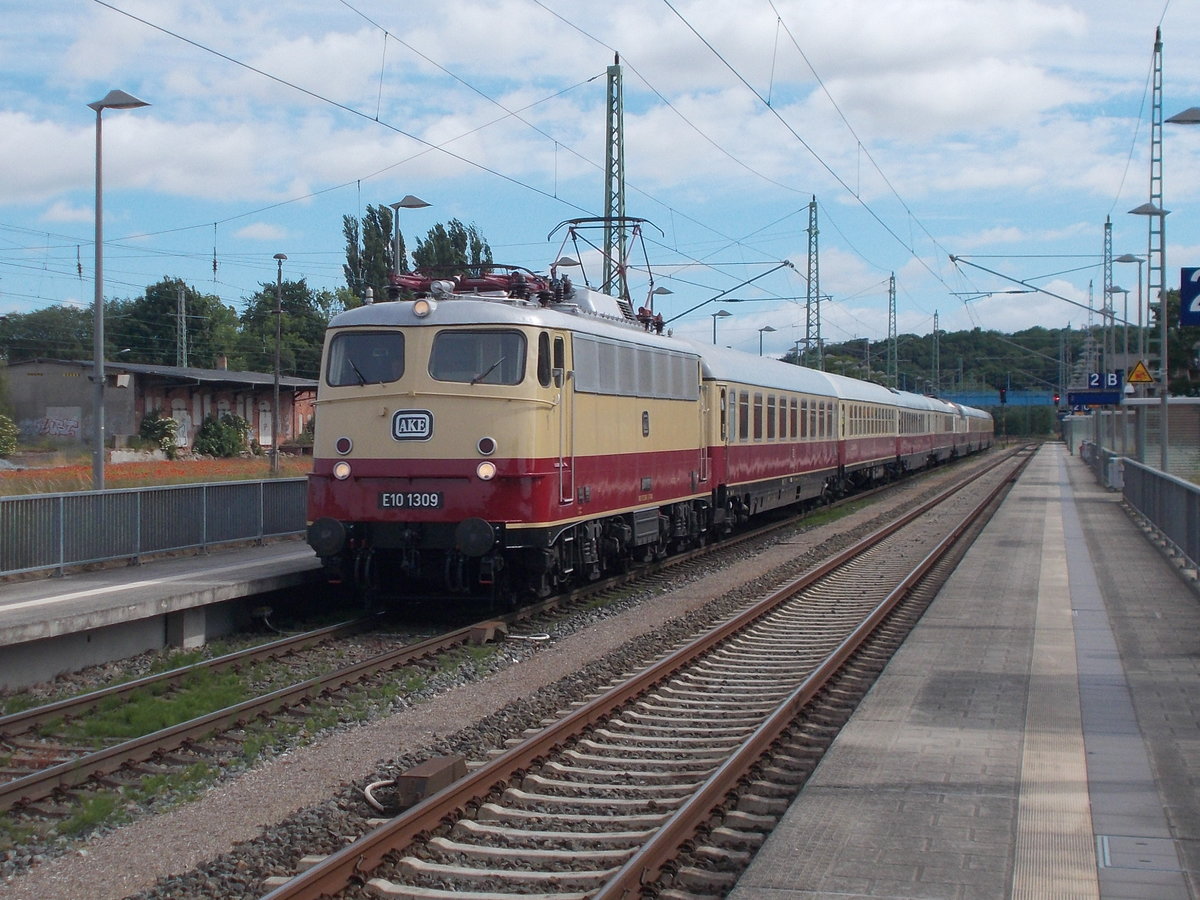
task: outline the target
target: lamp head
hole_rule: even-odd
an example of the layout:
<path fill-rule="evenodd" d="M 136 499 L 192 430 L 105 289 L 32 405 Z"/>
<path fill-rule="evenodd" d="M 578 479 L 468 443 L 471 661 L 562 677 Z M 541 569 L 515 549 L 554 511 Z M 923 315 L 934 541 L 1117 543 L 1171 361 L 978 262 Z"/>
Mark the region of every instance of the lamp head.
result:
<path fill-rule="evenodd" d="M 150 104 L 137 98 L 126 92 L 113 89 L 103 99 L 87 104 L 91 108 L 99 112 L 103 109 L 131 109 L 149 106 Z"/>

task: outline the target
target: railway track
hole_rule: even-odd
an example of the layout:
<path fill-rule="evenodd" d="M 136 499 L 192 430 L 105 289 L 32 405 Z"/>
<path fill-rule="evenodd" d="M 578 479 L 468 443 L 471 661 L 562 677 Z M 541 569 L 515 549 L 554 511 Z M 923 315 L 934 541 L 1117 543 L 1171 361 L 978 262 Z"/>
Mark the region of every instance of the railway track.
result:
<path fill-rule="evenodd" d="M 108 705 L 130 702 L 134 696 L 149 694 L 164 698 L 199 675 L 244 667 L 266 660 L 277 660 L 371 628 L 379 616 L 368 617 L 295 635 L 216 658 L 0 717 L 0 747 L 4 749 L 6 782 L 0 783 L 0 811 L 24 807 L 129 767 L 162 759 L 169 753 L 210 739 L 224 730 L 238 728 L 254 720 L 309 704 L 343 687 L 487 637 L 476 627 L 461 628 L 432 638 L 371 655 L 330 671 L 137 737 L 97 748 L 74 746 L 59 736 L 73 721 L 81 719 Z M 50 808 L 41 810 L 52 815 L 57 811 Z"/>
<path fill-rule="evenodd" d="M 970 482 L 971 488 L 946 492 L 743 610 L 740 614 L 592 699 L 346 847 L 293 876 L 272 879 L 268 900 L 338 895 L 422 898 L 474 897 L 485 900 L 518 894 L 565 900 L 588 898 L 720 896 L 792 795 L 932 595 L 926 579 L 936 567 L 950 568 L 947 558 L 1030 457 L 1026 452 L 1020 460 L 1002 461 Z"/>
<path fill-rule="evenodd" d="M 272 641 L 258 646 L 0 717 L 0 779 L 0 811 L 27 809 L 36 815 L 63 816 L 70 805 L 70 793 L 100 779 L 127 786 L 146 774 L 159 775 L 172 766 L 183 770 L 194 758 L 189 752 L 253 721 L 308 708 L 335 693 L 380 675 L 464 646 L 484 642 L 512 624 L 546 614 L 559 607 L 586 603 L 611 591 L 619 591 L 631 582 L 686 567 L 714 551 L 706 546 L 599 581 L 562 595 L 424 640 L 379 653 L 324 673 L 129 739 L 91 746 L 67 736 L 70 724 L 115 703 L 127 703 L 147 692 L 164 699 L 196 677 L 232 669 L 240 670 L 261 662 L 298 656 L 305 651 L 371 629 L 383 617 L 378 614 Z M 796 522 L 791 519 L 756 527 L 721 543 L 718 550 L 756 541 Z M 861 501 L 886 487 L 855 495 L 834 505 Z M 214 755 L 210 749 L 200 751 L 200 755 Z"/>

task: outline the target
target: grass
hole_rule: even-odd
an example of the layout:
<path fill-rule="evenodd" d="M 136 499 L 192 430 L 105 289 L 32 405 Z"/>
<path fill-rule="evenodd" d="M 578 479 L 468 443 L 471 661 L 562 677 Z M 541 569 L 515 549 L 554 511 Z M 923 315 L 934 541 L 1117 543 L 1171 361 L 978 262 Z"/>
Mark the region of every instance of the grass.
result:
<path fill-rule="evenodd" d="M 157 460 L 107 464 L 105 468 L 105 486 L 110 489 L 143 487 L 192 483 L 265 479 L 270 477 L 270 462 L 264 457 L 220 459 Z M 11 496 L 52 493 L 64 493 L 92 490 L 92 468 L 89 462 L 77 464 L 12 470 L 0 470 L 0 496 Z M 302 477 L 311 470 L 311 458 L 280 456 L 280 477 Z"/>
<path fill-rule="evenodd" d="M 182 688 L 168 696 L 159 696 L 160 688 L 131 697 L 108 697 L 96 711 L 72 722 L 68 728 L 68 737 L 95 739 L 126 739 L 141 736 L 235 704 L 247 698 L 249 694 L 237 672 L 214 673 L 201 671 Z"/>

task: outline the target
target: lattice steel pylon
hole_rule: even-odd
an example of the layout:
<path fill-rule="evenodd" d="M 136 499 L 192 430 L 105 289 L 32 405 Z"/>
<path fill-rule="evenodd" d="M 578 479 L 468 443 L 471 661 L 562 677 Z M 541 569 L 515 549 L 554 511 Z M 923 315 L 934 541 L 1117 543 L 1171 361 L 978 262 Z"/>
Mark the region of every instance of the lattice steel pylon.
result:
<path fill-rule="evenodd" d="M 809 205 L 807 289 L 806 306 L 806 332 L 805 336 L 806 356 L 806 363 L 822 372 L 824 368 L 821 328 L 819 274 L 819 251 L 817 217 L 817 203 L 814 195 Z"/>
<path fill-rule="evenodd" d="M 604 215 L 605 220 L 603 242 L 603 278 L 600 291 L 629 300 L 624 256 L 626 239 L 625 216 L 623 128 L 623 102 L 621 69 L 617 53 L 612 66 L 607 67 L 607 134 L 605 173 L 606 185 Z"/>
<path fill-rule="evenodd" d="M 895 388 L 898 386 L 898 361 L 896 299 L 896 284 L 894 272 L 889 277 L 888 333 L 887 381 L 889 387 Z"/>
<path fill-rule="evenodd" d="M 940 350 L 939 313 L 935 310 L 933 318 L 932 352 L 931 367 L 933 395 L 940 395 Z"/>
<path fill-rule="evenodd" d="M 1147 356 L 1157 360 L 1160 381 L 1164 391 L 1167 383 L 1167 375 L 1163 362 L 1163 350 L 1159 327 L 1153 327 L 1162 321 L 1161 317 L 1166 315 L 1165 298 L 1165 246 L 1164 242 L 1165 212 L 1161 215 L 1148 214 L 1148 295 L 1147 300 L 1150 313 L 1147 332 Z M 1152 91 L 1150 205 L 1158 210 L 1163 210 L 1162 128 L 1163 124 L 1162 107 L 1162 49 L 1161 28 L 1157 28 L 1154 49 L 1153 87 Z"/>
<path fill-rule="evenodd" d="M 176 365 L 180 367 L 188 367 L 188 361 L 185 289 L 180 283 L 177 287 L 177 322 L 176 345 Z"/>
<path fill-rule="evenodd" d="M 1103 371 L 1107 372 L 1112 368 L 1115 351 L 1114 333 L 1115 319 L 1113 304 L 1112 259 L 1112 227 L 1110 217 L 1106 217 L 1104 228 L 1103 259 L 1103 280 L 1104 284 L 1102 304 L 1102 318 L 1104 330 L 1103 339 L 1103 353 L 1101 365 Z"/>

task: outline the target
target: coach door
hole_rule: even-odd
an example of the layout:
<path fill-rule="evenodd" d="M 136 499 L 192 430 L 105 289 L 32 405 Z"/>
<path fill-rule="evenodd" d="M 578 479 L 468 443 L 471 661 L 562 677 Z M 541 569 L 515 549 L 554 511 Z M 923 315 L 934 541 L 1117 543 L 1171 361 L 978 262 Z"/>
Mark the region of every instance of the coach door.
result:
<path fill-rule="evenodd" d="M 559 503 L 564 505 L 573 503 L 575 498 L 574 421 L 575 396 L 573 372 L 567 368 L 564 336 L 555 335 L 552 342 L 552 375 L 554 383 L 558 390 L 558 401 L 555 406 L 554 416 L 558 439 L 558 452 L 556 464 L 558 475 Z"/>

